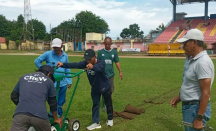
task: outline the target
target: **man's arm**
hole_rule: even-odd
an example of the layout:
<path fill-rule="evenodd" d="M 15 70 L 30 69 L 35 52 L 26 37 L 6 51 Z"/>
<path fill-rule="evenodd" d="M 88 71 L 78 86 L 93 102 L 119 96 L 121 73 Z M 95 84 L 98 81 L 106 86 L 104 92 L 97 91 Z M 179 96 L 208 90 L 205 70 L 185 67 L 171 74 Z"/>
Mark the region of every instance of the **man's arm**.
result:
<path fill-rule="evenodd" d="M 47 57 L 47 52 L 44 53 L 40 56 L 36 58 L 34 62 L 38 69 L 39 68 L 42 66 L 42 62 L 45 61 L 46 61 Z"/>
<path fill-rule="evenodd" d="M 170 105 L 174 107 L 175 108 L 177 108 L 177 104 L 181 101 L 180 97 L 180 93 L 179 95 L 175 97 L 171 100 Z"/>
<path fill-rule="evenodd" d="M 19 102 L 19 82 L 18 82 L 15 87 L 11 94 L 11 99 L 16 106 Z"/>
<path fill-rule="evenodd" d="M 203 61 L 199 62 L 201 63 L 198 63 L 196 71 L 197 71 L 196 73 L 199 80 L 200 87 L 202 92 L 202 96 L 200 100 L 200 107 L 198 113 L 198 115 L 204 115 L 210 96 L 211 79 L 212 73 L 214 73 L 212 69 L 210 67 L 207 62 Z"/>
<path fill-rule="evenodd" d="M 122 70 L 121 69 L 119 59 L 117 52 L 116 53 L 114 60 L 117 68 L 118 68 L 120 77 L 122 81 L 123 77 Z"/>
<path fill-rule="evenodd" d="M 53 114 L 53 111 L 55 113 L 57 110 L 57 103 L 56 96 L 52 96 L 54 97 L 48 97 L 48 102 L 50 109 L 50 110 Z M 54 117 L 57 117 L 57 113 L 56 116 Z M 54 116 L 55 115 L 53 115 L 53 116 Z"/>
<path fill-rule="evenodd" d="M 58 118 L 57 115 L 57 103 L 56 96 L 52 96 L 54 97 L 48 97 L 48 102 L 50 109 L 50 110 L 53 114 L 53 116 L 54 120 Z"/>
<path fill-rule="evenodd" d="M 198 112 L 198 115 L 202 115 L 203 116 L 206 110 L 210 96 L 210 93 L 211 79 L 209 78 L 205 79 L 200 79 L 199 81 L 202 93 L 202 98 L 201 96 L 200 104 Z"/>
<path fill-rule="evenodd" d="M 118 61 L 116 64 L 115 62 L 117 69 L 118 67 L 119 73 L 122 72 L 120 65 L 120 63 Z"/>
<path fill-rule="evenodd" d="M 62 124 L 62 119 L 60 118 L 58 118 L 57 113 L 57 103 L 56 96 L 52 96 L 54 97 L 48 97 L 48 103 L 50 107 L 50 111 L 52 112 L 53 116 L 54 122 L 58 123 L 60 126 L 61 128 Z"/>
<path fill-rule="evenodd" d="M 197 77 L 199 80 L 199 82 L 202 94 L 200 101 L 200 103 L 198 112 L 197 116 L 198 115 L 204 116 L 208 103 L 210 96 L 211 79 L 212 73 L 214 73 L 212 69 L 211 69 L 209 64 L 207 62 L 203 61 L 201 61 L 201 62 L 197 64 L 196 71 Z M 201 129 L 203 128 L 203 124 L 202 120 L 196 119 L 195 119 L 193 123 L 195 129 Z"/>
<path fill-rule="evenodd" d="M 57 67 L 68 68 L 73 68 L 82 69 L 86 68 L 86 62 L 84 61 L 82 61 L 78 63 L 74 62 L 76 63 L 63 63 L 59 62 L 57 63 Z"/>
<path fill-rule="evenodd" d="M 70 88 L 72 83 L 72 78 L 68 78 L 66 79 L 68 87 L 69 88 Z M 65 71 L 67 72 L 71 72 L 69 68 L 66 68 Z M 68 56 L 66 56 L 66 63 L 68 63 Z M 64 74 L 67 76 L 71 76 L 71 74 Z"/>
<path fill-rule="evenodd" d="M 15 105 L 18 105 L 19 101 L 19 92 L 15 91 L 12 91 L 11 95 L 11 99 Z"/>
<path fill-rule="evenodd" d="M 105 62 L 103 61 L 104 62 L 96 63 L 96 64 L 92 66 L 93 67 L 88 69 L 92 69 L 97 72 L 105 72 Z M 91 65 L 91 64 L 90 63 L 90 65 Z M 88 65 L 87 64 L 87 66 L 88 66 Z"/>
<path fill-rule="evenodd" d="M 54 121 L 60 125 L 61 127 L 62 125 L 62 119 L 58 118 L 57 113 L 57 104 L 56 95 L 56 91 L 54 87 L 54 83 L 50 83 L 50 86 L 48 94 L 48 100 L 47 100 L 50 107 L 50 111 L 52 112 Z"/>
<path fill-rule="evenodd" d="M 200 79 L 199 81 L 202 93 L 201 99 L 200 102 L 199 109 L 197 115 L 199 115 L 204 116 L 208 103 L 210 96 L 210 91 L 211 79 L 209 78 L 205 79 Z M 203 129 L 203 121 L 198 119 L 195 119 L 193 123 L 195 129 Z"/>

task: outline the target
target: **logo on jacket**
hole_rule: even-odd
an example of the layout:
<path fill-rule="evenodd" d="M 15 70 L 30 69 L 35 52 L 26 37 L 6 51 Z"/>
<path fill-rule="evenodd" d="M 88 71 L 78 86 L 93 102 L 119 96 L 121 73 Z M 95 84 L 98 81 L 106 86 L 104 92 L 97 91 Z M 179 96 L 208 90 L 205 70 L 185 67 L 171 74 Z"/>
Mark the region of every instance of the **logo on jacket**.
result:
<path fill-rule="evenodd" d="M 112 58 L 114 58 L 114 54 L 112 54 Z"/>
<path fill-rule="evenodd" d="M 105 63 L 108 64 L 112 64 L 112 61 L 108 59 L 105 59 Z"/>
<path fill-rule="evenodd" d="M 95 71 L 91 70 L 87 70 L 88 75 L 95 75 Z"/>
<path fill-rule="evenodd" d="M 40 83 L 41 83 L 47 80 L 47 78 L 45 77 L 41 77 L 29 76 L 25 76 L 24 79 L 25 80 L 29 82 Z"/>
<path fill-rule="evenodd" d="M 105 56 L 103 53 L 102 56 Z"/>

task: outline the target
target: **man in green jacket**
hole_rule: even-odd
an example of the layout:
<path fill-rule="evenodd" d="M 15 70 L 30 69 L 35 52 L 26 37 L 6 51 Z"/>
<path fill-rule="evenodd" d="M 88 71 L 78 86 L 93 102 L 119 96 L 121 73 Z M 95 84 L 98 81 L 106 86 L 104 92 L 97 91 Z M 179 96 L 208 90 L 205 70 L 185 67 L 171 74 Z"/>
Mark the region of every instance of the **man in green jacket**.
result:
<path fill-rule="evenodd" d="M 113 62 L 115 62 L 116 66 L 117 67 L 119 71 L 119 75 L 122 81 L 123 77 L 122 71 L 121 69 L 118 55 L 116 50 L 112 49 L 111 50 L 112 40 L 110 37 L 106 37 L 104 40 L 104 42 L 105 48 L 98 51 L 97 59 L 100 60 L 105 60 L 106 65 L 105 70 L 106 74 L 110 81 L 111 85 L 111 91 L 113 94 L 114 90 L 114 77 L 115 75 L 113 67 Z M 107 110 L 106 109 L 105 103 L 104 105 L 103 103 L 104 107 L 103 105 L 103 111 Z"/>

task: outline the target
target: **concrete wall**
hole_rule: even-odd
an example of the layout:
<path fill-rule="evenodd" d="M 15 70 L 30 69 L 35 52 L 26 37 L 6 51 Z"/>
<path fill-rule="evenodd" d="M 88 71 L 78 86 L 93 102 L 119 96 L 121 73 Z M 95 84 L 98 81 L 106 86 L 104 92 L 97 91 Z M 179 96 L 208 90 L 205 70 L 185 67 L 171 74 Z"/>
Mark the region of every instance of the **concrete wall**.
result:
<path fill-rule="evenodd" d="M 22 42 L 21 45 L 21 50 L 37 50 L 37 44 L 29 41 L 25 41 L 27 42 Z"/>
<path fill-rule="evenodd" d="M 148 48 L 148 47 L 143 44 L 145 43 L 139 42 L 134 42 L 133 45 L 134 47 L 132 48 L 140 48 L 140 51 L 143 52 L 147 52 Z"/>
<path fill-rule="evenodd" d="M 5 50 L 7 49 L 7 47 L 6 43 L 0 43 L 0 49 Z"/>
<path fill-rule="evenodd" d="M 148 48 L 148 47 L 143 44 L 145 43 L 139 42 L 130 42 L 132 43 L 128 42 L 114 42 L 111 46 L 111 48 L 117 48 L 117 51 L 122 51 L 122 49 L 128 49 L 139 48 L 141 52 L 147 52 Z M 104 48 L 104 44 L 102 43 L 87 43 L 86 46 L 87 49 L 94 49 L 95 51 L 100 50 Z"/>
<path fill-rule="evenodd" d="M 9 50 L 31 50 L 29 49 L 34 50 L 50 50 L 51 48 L 50 49 L 50 44 L 44 42 L 40 42 L 34 43 L 29 41 L 23 42 L 18 46 L 20 47 L 17 47 L 15 41 L 9 41 Z M 63 44 L 65 49 L 65 51 L 74 51 L 74 42 L 68 42 Z M 7 47 L 5 43 L 0 43 L 0 49 L 7 49 Z M 84 50 L 85 49 L 84 42 L 82 42 L 82 50 Z"/>
<path fill-rule="evenodd" d="M 64 51 L 68 51 L 68 43 L 64 43 L 62 49 Z"/>
<path fill-rule="evenodd" d="M 37 50 L 44 50 L 44 42 L 40 42 L 36 43 L 36 46 Z"/>
<path fill-rule="evenodd" d="M 82 50 L 85 50 L 85 42 L 82 42 Z"/>
<path fill-rule="evenodd" d="M 10 39 L 9 44 L 9 48 L 7 49 L 12 50 L 18 49 L 17 48 L 15 41 L 11 41 Z"/>
<path fill-rule="evenodd" d="M 67 42 L 67 45 L 68 51 L 74 51 L 74 47 L 73 42 Z"/>
<path fill-rule="evenodd" d="M 105 34 L 97 33 L 86 33 L 86 40 L 104 40 L 105 36 Z"/>

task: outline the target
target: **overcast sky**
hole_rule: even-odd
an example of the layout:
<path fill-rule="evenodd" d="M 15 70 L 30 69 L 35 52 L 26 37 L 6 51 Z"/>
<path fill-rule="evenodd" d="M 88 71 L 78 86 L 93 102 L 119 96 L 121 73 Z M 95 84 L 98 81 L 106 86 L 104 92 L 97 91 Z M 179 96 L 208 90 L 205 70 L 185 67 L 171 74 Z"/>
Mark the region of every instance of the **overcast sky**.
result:
<path fill-rule="evenodd" d="M 144 31 L 144 35 L 147 35 L 151 29 L 155 29 L 159 24 L 163 23 L 166 25 L 172 18 L 172 5 L 169 0 L 31 0 L 31 4 L 32 18 L 37 19 L 43 22 L 46 26 L 47 31 L 51 30 L 49 29 L 50 22 L 53 28 L 62 22 L 62 21 L 67 20 L 72 18 L 81 11 L 86 10 L 91 11 L 105 20 L 108 24 L 110 28 L 110 31 L 108 35 L 114 38 L 119 36 L 123 28 L 127 27 L 131 24 L 137 23 L 142 28 L 140 29 Z M 16 20 L 19 14 L 23 14 L 24 10 L 24 0 L 0 0 L 0 14 L 3 14 L 7 19 L 12 20 Z M 197 4 L 191 4 L 181 5 L 177 6 L 177 12 L 184 12 L 188 14 L 187 16 L 204 16 L 204 3 L 199 3 Z M 216 2 L 209 2 L 209 14 L 216 14 Z"/>

